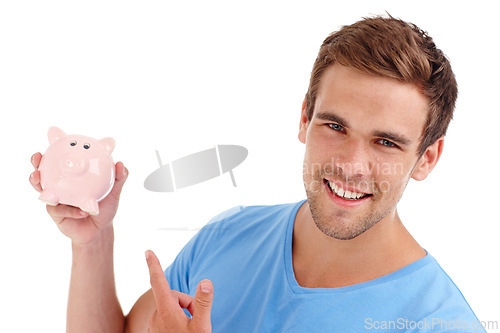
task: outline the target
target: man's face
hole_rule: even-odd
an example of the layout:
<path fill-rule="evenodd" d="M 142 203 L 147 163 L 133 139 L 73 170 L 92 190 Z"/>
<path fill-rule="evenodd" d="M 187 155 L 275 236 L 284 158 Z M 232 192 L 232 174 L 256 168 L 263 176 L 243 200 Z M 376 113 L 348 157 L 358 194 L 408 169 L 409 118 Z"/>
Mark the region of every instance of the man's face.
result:
<path fill-rule="evenodd" d="M 312 118 L 308 121 L 303 107 L 300 126 L 299 138 L 306 146 L 303 177 L 309 204 L 315 224 L 325 234 L 338 239 L 352 239 L 370 228 L 382 219 L 391 217 L 409 179 L 417 172 L 422 180 L 420 166 L 422 159 L 416 154 L 428 111 L 428 101 L 415 85 L 403 83 L 393 79 L 365 74 L 338 64 L 331 66 L 323 73 Z"/>

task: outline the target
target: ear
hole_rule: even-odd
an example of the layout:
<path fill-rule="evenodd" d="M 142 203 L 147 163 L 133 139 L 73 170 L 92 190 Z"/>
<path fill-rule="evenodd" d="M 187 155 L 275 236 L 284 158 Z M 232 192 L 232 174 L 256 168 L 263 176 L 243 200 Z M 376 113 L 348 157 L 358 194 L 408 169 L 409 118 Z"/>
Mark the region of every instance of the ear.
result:
<path fill-rule="evenodd" d="M 49 143 L 51 144 L 65 136 L 67 135 L 59 128 L 52 126 L 54 127 L 50 127 L 48 131 L 48 135 Z"/>
<path fill-rule="evenodd" d="M 306 105 L 306 99 L 305 97 L 302 104 L 301 115 L 300 114 L 299 130 L 298 137 L 300 142 L 305 143 L 306 143 L 306 136 L 309 123 L 309 121 L 307 117 L 305 109 Z"/>
<path fill-rule="evenodd" d="M 112 138 L 109 137 L 98 140 L 98 141 L 105 149 L 107 155 L 109 156 L 112 152 L 114 150 L 115 144 L 115 140 Z"/>
<path fill-rule="evenodd" d="M 437 163 L 442 153 L 444 145 L 444 137 L 441 137 L 434 143 L 428 147 L 417 163 L 412 173 L 412 178 L 418 181 L 424 180 L 430 173 L 433 169 Z"/>

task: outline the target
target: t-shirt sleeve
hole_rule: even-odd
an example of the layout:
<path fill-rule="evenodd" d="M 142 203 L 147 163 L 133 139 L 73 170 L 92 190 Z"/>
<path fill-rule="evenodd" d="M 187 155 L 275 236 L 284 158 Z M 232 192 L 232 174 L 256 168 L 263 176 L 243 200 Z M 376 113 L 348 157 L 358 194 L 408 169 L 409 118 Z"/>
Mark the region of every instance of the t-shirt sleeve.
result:
<path fill-rule="evenodd" d="M 166 278 L 172 290 L 176 290 L 184 293 L 189 294 L 189 283 L 188 274 L 191 261 L 192 262 L 194 250 L 194 246 L 200 233 L 199 231 L 184 247 L 177 256 L 170 266 L 168 266 L 164 272 Z"/>
<path fill-rule="evenodd" d="M 213 236 L 213 227 L 221 221 L 229 218 L 240 211 L 245 207 L 240 206 L 236 206 L 219 214 L 213 218 L 185 245 L 171 265 L 167 267 L 164 273 L 171 289 L 179 291 L 187 294 L 191 294 L 190 285 L 189 281 L 191 265 L 197 254 L 197 250 L 201 247 Z"/>

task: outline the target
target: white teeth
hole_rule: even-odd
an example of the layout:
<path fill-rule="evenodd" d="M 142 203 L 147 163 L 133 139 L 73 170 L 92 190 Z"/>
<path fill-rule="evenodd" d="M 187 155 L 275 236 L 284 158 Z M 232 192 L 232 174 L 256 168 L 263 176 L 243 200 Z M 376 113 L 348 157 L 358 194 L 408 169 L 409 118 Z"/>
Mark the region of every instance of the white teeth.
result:
<path fill-rule="evenodd" d="M 331 190 L 337 195 L 346 199 L 352 200 L 356 200 L 361 198 L 365 196 L 365 194 L 364 193 L 360 193 L 348 191 L 343 191 L 345 190 L 339 187 L 335 184 L 328 181 L 328 184 Z"/>

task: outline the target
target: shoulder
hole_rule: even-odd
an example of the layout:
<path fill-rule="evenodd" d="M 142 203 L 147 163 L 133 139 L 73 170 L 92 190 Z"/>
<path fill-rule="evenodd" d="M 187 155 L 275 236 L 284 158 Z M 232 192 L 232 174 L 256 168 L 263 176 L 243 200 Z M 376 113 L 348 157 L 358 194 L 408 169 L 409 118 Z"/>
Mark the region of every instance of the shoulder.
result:
<path fill-rule="evenodd" d="M 273 205 L 265 205 L 243 206 L 236 206 L 229 209 L 217 215 L 210 220 L 207 224 L 208 225 L 215 223 L 221 223 L 229 221 L 233 221 L 240 218 L 252 217 L 256 217 L 264 219 L 269 217 L 273 215 L 286 214 L 291 212 L 296 206 L 300 206 L 303 202 L 303 201 L 296 203 L 289 203 Z"/>
<path fill-rule="evenodd" d="M 202 229 L 209 230 L 218 227 L 227 226 L 240 223 L 244 223 L 247 225 L 256 225 L 263 221 L 274 220 L 289 217 L 295 209 L 295 212 L 302 203 L 303 202 L 291 203 L 273 205 L 238 206 L 229 209 L 213 217 Z"/>
<path fill-rule="evenodd" d="M 427 284 L 428 289 L 426 294 L 428 299 L 432 301 L 433 307 L 426 318 L 427 322 L 432 322 L 440 327 L 443 332 L 449 329 L 459 329 L 476 327 L 479 322 L 473 311 L 458 287 L 434 258 L 429 254 L 431 260 L 431 264 L 427 268 L 428 277 Z M 457 327 L 457 323 L 460 325 Z"/>
<path fill-rule="evenodd" d="M 231 208 L 217 215 L 208 222 L 191 241 L 195 251 L 206 250 L 209 248 L 235 247 L 238 243 L 241 247 L 245 242 L 249 242 L 270 237 L 283 237 L 290 220 L 295 217 L 294 213 L 303 202 L 293 203 L 273 205 L 238 206 Z"/>

